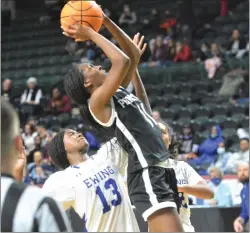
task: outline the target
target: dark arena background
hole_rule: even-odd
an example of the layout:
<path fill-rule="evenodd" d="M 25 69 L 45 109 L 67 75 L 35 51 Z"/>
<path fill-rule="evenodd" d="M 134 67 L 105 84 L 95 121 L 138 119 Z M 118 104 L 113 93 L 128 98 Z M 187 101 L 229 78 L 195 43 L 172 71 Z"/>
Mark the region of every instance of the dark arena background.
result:
<path fill-rule="evenodd" d="M 237 168 L 239 162 L 249 162 L 249 0 L 105 0 L 98 0 L 105 14 L 114 21 L 131 37 L 138 32 L 145 36 L 148 47 L 141 59 L 139 70 L 153 109 L 153 116 L 156 121 L 164 120 L 173 128 L 176 137 L 180 142 L 178 159 L 186 161 L 206 180 L 215 193 L 214 200 L 203 200 L 190 196 L 191 221 L 197 231 L 223 232 L 234 231 L 234 222 L 241 212 L 241 190 L 243 186 L 238 179 Z M 63 128 L 69 128 L 83 132 L 90 144 L 89 155 L 94 154 L 105 140 L 93 132 L 87 131 L 76 104 L 71 103 L 64 90 L 63 80 L 69 69 L 76 63 L 85 62 L 100 64 L 109 70 L 110 62 L 104 53 L 91 41 L 79 43 L 63 35 L 60 26 L 60 12 L 67 0 L 2 0 L 2 35 L 1 48 L 2 98 L 8 99 L 18 112 L 21 123 L 22 138 L 25 146 L 27 158 L 27 167 L 24 174 L 23 183 L 42 187 L 45 181 L 56 169 L 47 153 L 47 143 Z M 25 91 L 29 90 L 28 83 L 34 83 L 32 97 L 36 104 L 29 104 L 26 100 Z M 116 42 L 103 27 L 99 32 L 115 44 Z M 141 231 L 148 231 L 147 224 L 138 216 Z M 214 178 L 220 178 L 220 183 L 214 183 Z"/>

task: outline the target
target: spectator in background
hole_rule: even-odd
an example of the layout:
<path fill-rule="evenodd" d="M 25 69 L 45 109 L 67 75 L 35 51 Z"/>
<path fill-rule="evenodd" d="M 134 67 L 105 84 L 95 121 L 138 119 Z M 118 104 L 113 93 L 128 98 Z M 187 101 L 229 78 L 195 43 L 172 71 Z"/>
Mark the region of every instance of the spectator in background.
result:
<path fill-rule="evenodd" d="M 223 77 L 223 83 L 219 91 L 219 96 L 223 97 L 227 97 L 229 98 L 233 96 L 238 94 L 240 86 L 244 83 L 244 77 L 245 75 L 248 79 L 248 71 L 240 69 L 236 69 L 226 73 Z"/>
<path fill-rule="evenodd" d="M 77 42 L 73 41 L 75 40 L 69 39 L 68 39 L 66 44 L 65 46 L 65 50 L 72 56 L 74 56 L 76 54 L 78 46 Z"/>
<path fill-rule="evenodd" d="M 40 166 L 36 166 L 34 175 L 31 178 L 31 184 L 36 185 L 40 187 L 42 187 L 45 182 L 47 177 L 45 175 L 43 168 Z"/>
<path fill-rule="evenodd" d="M 230 101 L 230 102 L 236 106 L 241 105 L 249 104 L 249 73 L 247 73 L 243 75 L 243 81 L 240 85 L 238 93 L 235 94 Z"/>
<path fill-rule="evenodd" d="M 218 147 L 221 142 L 224 142 L 224 140 L 222 136 L 222 131 L 220 127 L 221 126 L 213 126 L 211 129 L 210 137 L 200 144 L 198 153 L 199 153 L 200 156 L 196 158 L 191 159 L 187 161 L 190 165 L 197 169 L 203 170 L 207 170 L 207 169 L 212 162 L 213 164 L 215 160 Z"/>
<path fill-rule="evenodd" d="M 161 28 L 165 28 L 166 29 L 171 28 L 175 26 L 177 22 L 175 17 L 167 8 L 165 11 L 165 17 L 164 21 L 160 26 Z"/>
<path fill-rule="evenodd" d="M 151 62 L 148 63 L 148 66 L 151 67 L 164 65 L 167 60 L 167 56 L 168 52 L 167 46 L 163 43 L 163 37 L 162 35 L 158 35 L 155 40 L 155 42 L 153 46 L 152 45 L 152 50 L 151 59 L 150 57 Z"/>
<path fill-rule="evenodd" d="M 58 115 L 62 113 L 70 113 L 71 111 L 71 103 L 69 98 L 61 92 L 59 88 L 56 87 L 52 89 L 52 97 L 50 101 L 49 102 L 48 107 L 48 111 L 53 114 L 56 115 Z"/>
<path fill-rule="evenodd" d="M 176 54 L 176 48 L 175 43 L 173 39 L 169 39 L 167 45 L 167 53 L 166 57 L 167 61 L 173 61 Z"/>
<path fill-rule="evenodd" d="M 187 62 L 191 60 L 192 53 L 191 49 L 186 42 L 182 42 L 178 41 L 176 44 L 176 56 L 174 58 L 174 62 Z"/>
<path fill-rule="evenodd" d="M 221 65 L 222 62 L 221 61 L 222 54 L 219 49 L 216 43 L 212 43 L 210 47 L 210 52 L 208 54 L 208 59 L 205 60 L 205 68 L 208 73 L 208 78 L 213 78 Z"/>
<path fill-rule="evenodd" d="M 238 29 L 234 29 L 232 35 L 232 39 L 228 46 L 227 45 L 227 49 L 226 53 L 228 56 L 232 56 L 237 57 L 235 56 L 240 56 L 242 52 L 246 50 L 247 45 L 246 41 L 242 38 L 240 37 L 240 33 Z"/>
<path fill-rule="evenodd" d="M 197 60 L 198 62 L 201 61 L 205 61 L 209 56 L 209 47 L 207 43 L 206 42 L 202 42 L 204 43 L 201 43 L 199 51 L 198 52 L 198 56 L 197 54 L 198 58 Z"/>
<path fill-rule="evenodd" d="M 2 84 L 1 96 L 10 102 L 14 101 L 13 100 L 12 89 L 12 80 L 8 79 L 5 79 Z"/>
<path fill-rule="evenodd" d="M 179 149 L 180 154 L 179 159 L 182 160 L 186 160 L 190 159 L 195 158 L 199 148 L 199 140 L 197 136 L 195 135 L 191 125 L 187 125 L 185 126 L 184 126 L 181 134 L 179 138 L 179 140 L 181 144 L 180 151 Z"/>
<path fill-rule="evenodd" d="M 220 16 L 227 16 L 228 14 L 228 0 L 220 0 L 221 3 Z"/>
<path fill-rule="evenodd" d="M 41 138 L 38 134 L 35 138 L 35 148 L 30 152 L 28 157 L 27 159 L 27 163 L 35 162 L 34 161 L 34 153 L 37 151 L 41 151 L 44 157 L 48 156 L 47 155 L 47 151 L 41 146 Z"/>
<path fill-rule="evenodd" d="M 237 172 L 239 181 L 243 183 L 243 188 L 241 192 L 241 201 L 242 199 L 241 208 L 241 212 L 239 217 L 235 219 L 234 224 L 234 230 L 237 232 L 242 232 L 244 231 L 249 232 L 249 163 L 242 163 L 238 165 L 238 170 Z"/>
<path fill-rule="evenodd" d="M 152 115 L 154 119 L 156 122 L 160 122 L 162 118 L 161 119 L 161 115 L 159 111 L 155 110 L 152 112 Z"/>
<path fill-rule="evenodd" d="M 46 167 L 46 163 L 44 163 L 43 159 L 43 155 L 41 151 L 36 151 L 34 154 L 34 162 L 33 162 L 29 164 L 28 164 L 27 168 L 28 174 L 31 178 L 32 179 L 34 179 L 35 178 L 37 174 L 36 173 L 36 167 L 42 167 L 44 170 Z"/>
<path fill-rule="evenodd" d="M 128 27 L 135 24 L 137 20 L 137 18 L 136 13 L 131 11 L 130 7 L 126 4 L 123 7 L 123 11 L 119 19 L 119 25 L 122 27 L 126 26 Z"/>
<path fill-rule="evenodd" d="M 217 44 L 218 43 L 212 43 L 210 46 L 210 53 L 208 54 L 210 58 L 217 57 L 222 57 L 223 55 Z"/>
<path fill-rule="evenodd" d="M 27 87 L 24 91 L 21 97 L 21 112 L 23 113 L 24 119 L 25 120 L 27 120 L 27 117 L 31 115 L 38 115 L 40 110 L 40 100 L 42 96 L 42 91 L 37 85 L 37 79 L 34 77 L 30 77 L 27 81 Z"/>
<path fill-rule="evenodd" d="M 35 146 L 35 137 L 39 134 L 35 131 L 35 127 L 31 125 L 27 124 L 26 124 L 24 128 L 24 133 L 22 133 L 22 139 L 24 143 L 26 150 L 28 154 L 33 150 L 34 150 Z"/>
<path fill-rule="evenodd" d="M 223 182 L 223 173 L 219 168 L 213 167 L 209 170 L 209 175 L 210 181 L 208 184 L 214 192 L 215 194 L 214 199 L 208 202 L 210 206 L 227 207 L 233 206 L 232 205 L 232 196 L 230 188 L 224 183 Z"/>
<path fill-rule="evenodd" d="M 237 165 L 238 167 L 239 163 L 244 162 L 248 163 L 249 161 L 249 138 L 241 138 L 240 141 L 240 151 L 232 154 L 229 158 L 228 162 L 227 163 L 226 168 L 227 172 L 233 173 L 236 174 L 237 172 Z"/>
<path fill-rule="evenodd" d="M 215 163 L 211 166 L 214 166 L 220 169 L 224 174 L 227 173 L 228 173 L 227 168 L 227 164 L 228 160 L 232 154 L 231 152 L 227 152 L 225 146 L 224 142 L 220 142 L 222 143 L 219 143 L 219 145 L 217 149 L 217 156 L 218 156 Z"/>

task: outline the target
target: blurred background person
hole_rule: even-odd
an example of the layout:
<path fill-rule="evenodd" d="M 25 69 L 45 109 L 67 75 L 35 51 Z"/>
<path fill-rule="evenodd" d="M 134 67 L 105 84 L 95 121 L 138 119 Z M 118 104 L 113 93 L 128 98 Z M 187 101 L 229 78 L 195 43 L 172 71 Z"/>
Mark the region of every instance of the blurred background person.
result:
<path fill-rule="evenodd" d="M 209 178 L 210 182 L 207 184 L 211 187 L 215 194 L 214 199 L 208 202 L 209 206 L 227 207 L 231 207 L 233 204 L 232 200 L 232 196 L 230 188 L 224 183 L 223 182 L 223 173 L 219 168 L 213 167 L 209 170 Z"/>
<path fill-rule="evenodd" d="M 241 193 L 241 201 L 242 199 L 241 208 L 241 212 L 239 217 L 235 219 L 234 224 L 234 230 L 237 232 L 242 232 L 244 231 L 249 232 L 249 164 L 247 163 L 242 163 L 238 165 L 238 169 L 237 174 L 238 174 L 238 178 L 243 184 L 244 185 L 242 190 Z"/>
<path fill-rule="evenodd" d="M 58 88 L 56 87 L 52 89 L 52 97 L 49 102 L 48 107 L 48 112 L 54 114 L 54 115 L 58 115 L 62 113 L 70 113 L 71 109 L 71 103 L 69 97 L 63 94 L 61 90 Z"/>
<path fill-rule="evenodd" d="M 12 81 L 9 79 L 5 79 L 2 84 L 1 96 L 12 103 L 13 101 L 12 86 Z"/>

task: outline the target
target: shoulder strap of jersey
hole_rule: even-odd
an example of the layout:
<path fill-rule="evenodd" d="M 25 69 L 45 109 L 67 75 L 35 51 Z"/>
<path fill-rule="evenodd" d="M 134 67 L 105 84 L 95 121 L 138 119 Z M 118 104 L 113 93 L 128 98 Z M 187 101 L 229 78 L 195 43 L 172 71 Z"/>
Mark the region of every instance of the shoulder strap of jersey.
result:
<path fill-rule="evenodd" d="M 91 115 L 96 122 L 102 126 L 106 127 L 110 127 L 112 126 L 114 122 L 116 117 L 115 106 L 113 99 L 113 97 L 110 101 L 111 105 L 111 116 L 108 122 L 105 123 L 100 121 L 100 120 L 96 118 L 94 114 L 91 110 L 89 103 L 88 106 L 89 110 L 91 114 Z"/>

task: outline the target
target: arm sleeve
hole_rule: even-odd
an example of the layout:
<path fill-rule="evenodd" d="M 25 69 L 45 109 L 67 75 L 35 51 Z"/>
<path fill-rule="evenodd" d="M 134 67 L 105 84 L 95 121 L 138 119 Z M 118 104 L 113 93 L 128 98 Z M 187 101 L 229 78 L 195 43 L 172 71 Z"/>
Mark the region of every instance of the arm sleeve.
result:
<path fill-rule="evenodd" d="M 249 219 L 249 215 L 248 210 L 246 204 L 247 203 L 242 200 L 242 197 L 241 198 L 242 202 L 241 209 L 240 217 L 244 219 L 244 223 L 247 223 Z M 242 194 L 240 195 L 242 196 Z"/>
<path fill-rule="evenodd" d="M 49 197 L 46 197 L 41 203 L 35 215 L 33 230 L 37 232 L 72 232 L 72 231 L 69 220 L 60 204 L 56 202 L 56 201 Z"/>
<path fill-rule="evenodd" d="M 184 165 L 187 181 L 188 179 L 188 184 L 192 185 L 196 185 L 200 182 L 205 182 L 205 181 L 191 166 L 185 162 L 184 161 Z"/>

